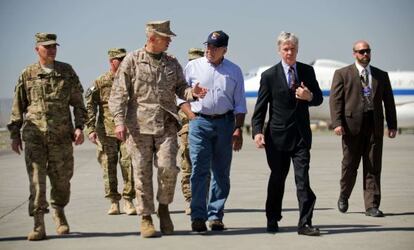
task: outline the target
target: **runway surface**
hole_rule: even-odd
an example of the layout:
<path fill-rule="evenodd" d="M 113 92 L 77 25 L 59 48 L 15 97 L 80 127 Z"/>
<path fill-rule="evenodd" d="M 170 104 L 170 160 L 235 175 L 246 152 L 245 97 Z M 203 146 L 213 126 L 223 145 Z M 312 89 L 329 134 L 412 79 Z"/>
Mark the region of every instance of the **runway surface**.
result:
<path fill-rule="evenodd" d="M 392 140 L 384 137 L 381 210 L 386 214 L 385 218 L 372 218 L 364 215 L 362 191 L 361 168 L 350 202 L 349 212 L 345 214 L 339 213 L 336 207 L 339 189 L 340 164 L 342 156 L 340 145 L 340 139 L 329 132 L 319 132 L 314 135 L 313 147 L 311 153 L 311 185 L 317 197 L 313 223 L 321 229 L 321 237 L 299 236 L 296 232 L 298 217 L 298 209 L 292 167 L 287 180 L 284 201 L 283 220 L 279 223 L 280 232 L 274 235 L 265 233 L 266 221 L 264 207 L 269 170 L 267 166 L 264 151 L 255 148 L 249 135 L 245 135 L 243 151 L 234 154 L 231 173 L 231 189 L 225 212 L 224 222 L 228 230 L 221 232 L 209 232 L 203 235 L 192 233 L 190 226 L 190 217 L 183 213 L 184 203 L 178 179 L 174 203 L 170 207 L 176 232 L 171 236 L 162 236 L 150 239 L 142 239 L 139 234 L 139 217 L 124 215 L 110 216 L 106 214 L 110 202 L 104 199 L 103 190 L 102 172 L 96 160 L 95 146 L 88 142 L 81 146 L 75 148 L 75 172 L 72 182 L 72 190 L 71 201 L 65 209 L 72 233 L 65 236 L 57 236 L 51 214 L 45 216 L 48 239 L 40 242 L 30 242 L 25 239 L 33 226 L 33 220 L 27 213 L 28 182 L 23 155 L 19 156 L 9 151 L 0 151 L 0 249 L 72 249 L 170 249 L 198 249 L 336 249 L 377 249 L 414 249 L 414 191 L 413 187 L 414 171 L 414 135 L 402 135 Z M 159 220 L 153 216 L 156 228 L 159 229 Z"/>

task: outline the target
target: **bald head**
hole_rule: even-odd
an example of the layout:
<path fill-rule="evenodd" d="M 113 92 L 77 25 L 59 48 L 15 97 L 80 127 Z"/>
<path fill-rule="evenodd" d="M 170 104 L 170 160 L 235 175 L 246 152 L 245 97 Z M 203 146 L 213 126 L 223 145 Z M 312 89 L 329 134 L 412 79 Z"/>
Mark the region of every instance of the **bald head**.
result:
<path fill-rule="evenodd" d="M 356 41 L 353 45 L 353 51 L 359 50 L 361 47 L 365 47 L 370 48 L 370 47 L 367 41 L 363 40 L 360 40 Z"/>

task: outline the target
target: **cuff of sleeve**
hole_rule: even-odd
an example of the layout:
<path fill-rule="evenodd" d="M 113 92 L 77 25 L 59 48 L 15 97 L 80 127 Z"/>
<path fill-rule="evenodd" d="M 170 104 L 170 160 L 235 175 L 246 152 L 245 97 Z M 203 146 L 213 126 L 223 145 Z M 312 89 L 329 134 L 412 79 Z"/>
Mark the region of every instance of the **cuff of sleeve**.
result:
<path fill-rule="evenodd" d="M 17 139 L 21 138 L 20 131 L 10 131 L 10 139 L 14 140 L 12 139 Z"/>
<path fill-rule="evenodd" d="M 310 98 L 309 102 L 311 102 L 312 101 L 314 97 L 312 92 L 310 92 L 311 97 Z"/>
<path fill-rule="evenodd" d="M 84 128 L 84 126 L 82 125 L 76 125 L 75 128 L 78 129 L 83 130 Z"/>
<path fill-rule="evenodd" d="M 95 128 L 92 128 L 86 127 L 86 134 L 88 134 L 88 135 L 92 133 L 93 132 L 95 132 Z"/>

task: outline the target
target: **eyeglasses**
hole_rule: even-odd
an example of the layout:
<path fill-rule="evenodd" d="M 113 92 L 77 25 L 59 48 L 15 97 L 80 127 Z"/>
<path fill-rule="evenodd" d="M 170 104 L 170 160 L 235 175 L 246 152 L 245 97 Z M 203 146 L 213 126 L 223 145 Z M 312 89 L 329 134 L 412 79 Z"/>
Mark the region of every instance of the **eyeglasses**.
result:
<path fill-rule="evenodd" d="M 355 52 L 361 55 L 368 54 L 372 53 L 371 52 L 371 49 L 364 49 L 360 50 L 355 50 Z"/>

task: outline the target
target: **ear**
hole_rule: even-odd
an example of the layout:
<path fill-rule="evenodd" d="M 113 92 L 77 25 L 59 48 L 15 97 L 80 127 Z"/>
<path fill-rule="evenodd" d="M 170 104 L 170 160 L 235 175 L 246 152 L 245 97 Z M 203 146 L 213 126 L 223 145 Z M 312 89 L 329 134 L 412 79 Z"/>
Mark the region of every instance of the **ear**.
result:
<path fill-rule="evenodd" d="M 224 56 L 227 52 L 227 46 L 224 50 L 223 54 Z"/>

